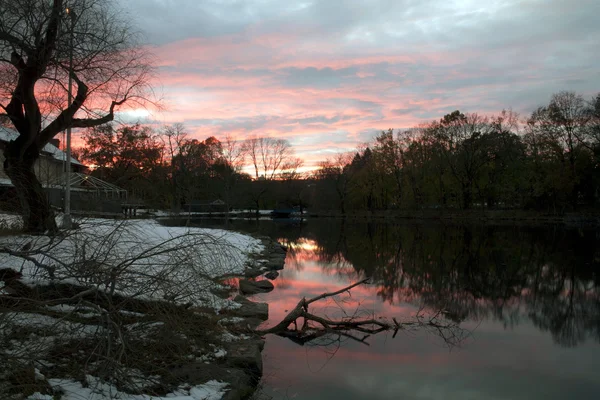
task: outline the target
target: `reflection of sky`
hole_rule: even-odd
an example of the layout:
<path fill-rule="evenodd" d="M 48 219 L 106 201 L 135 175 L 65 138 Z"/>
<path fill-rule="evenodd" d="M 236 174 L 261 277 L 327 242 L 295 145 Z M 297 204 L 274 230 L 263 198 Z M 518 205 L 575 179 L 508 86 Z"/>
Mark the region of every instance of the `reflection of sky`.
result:
<path fill-rule="evenodd" d="M 279 399 L 289 398 L 306 399 L 529 399 L 600 398 L 600 380 L 596 374 L 600 365 L 600 345 L 589 341 L 571 349 L 555 346 L 550 333 L 538 330 L 528 320 L 522 320 L 518 326 L 506 330 L 502 323 L 488 320 L 463 322 L 462 327 L 473 331 L 472 336 L 459 348 L 448 349 L 441 339 L 424 332 L 399 333 L 393 340 L 390 334 L 385 333 L 369 338 L 370 347 L 349 341 L 332 356 L 323 348 L 297 345 L 286 339 L 269 335 L 263 356 L 265 361 L 265 392 Z M 267 324 L 277 323 L 303 296 L 311 297 L 338 289 L 350 283 L 352 278 L 328 272 L 334 270 L 314 256 L 314 242 L 304 242 L 293 258 L 289 255 L 280 277 L 275 281 L 276 289 L 271 293 L 256 297 L 269 302 L 270 319 Z M 377 296 L 375 287 L 361 286 L 352 291 L 351 297 L 343 296 L 347 310 L 352 311 L 358 306 L 379 316 L 408 318 L 414 310 L 414 305 L 382 303 Z M 332 300 L 310 310 L 333 315 L 337 307 Z"/>

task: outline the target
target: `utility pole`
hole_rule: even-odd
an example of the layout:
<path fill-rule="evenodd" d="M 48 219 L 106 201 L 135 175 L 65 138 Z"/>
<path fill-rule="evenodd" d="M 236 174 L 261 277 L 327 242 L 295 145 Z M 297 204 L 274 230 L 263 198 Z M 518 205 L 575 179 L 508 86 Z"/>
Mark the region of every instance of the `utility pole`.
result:
<path fill-rule="evenodd" d="M 63 229 L 70 229 L 72 225 L 71 212 L 71 124 L 69 124 L 67 128 L 66 147 L 66 153 L 65 194 L 65 198 L 63 222 Z M 73 62 L 73 45 L 74 27 L 76 19 L 76 13 L 71 9 L 67 7 L 66 12 L 70 19 L 69 53 L 69 66 L 68 89 L 68 103 L 67 107 L 71 105 L 72 101 L 72 84 Z"/>

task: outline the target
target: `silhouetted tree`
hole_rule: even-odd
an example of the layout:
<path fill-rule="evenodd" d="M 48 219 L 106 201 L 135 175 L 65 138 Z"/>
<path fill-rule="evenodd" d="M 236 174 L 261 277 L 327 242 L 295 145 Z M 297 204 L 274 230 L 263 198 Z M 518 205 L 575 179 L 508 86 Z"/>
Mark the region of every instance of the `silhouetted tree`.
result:
<path fill-rule="evenodd" d="M 138 101 L 145 96 L 151 68 L 143 47 L 137 45 L 135 32 L 130 29 L 131 24 L 107 0 L 74 0 L 69 2 L 69 14 L 64 0 L 41 1 L 40 0 L 0 1 L 0 105 L 20 136 L 6 145 L 4 169 L 14 185 L 21 203 L 26 230 L 32 232 L 55 231 L 57 227 L 46 196 L 32 169 L 41 149 L 54 137 L 68 127 L 87 128 L 100 125 L 113 120 L 116 109 L 123 104 Z M 66 87 L 69 76 L 75 82 L 76 90 L 73 101 L 67 105 Z M 72 59 L 73 68 L 68 67 Z"/>

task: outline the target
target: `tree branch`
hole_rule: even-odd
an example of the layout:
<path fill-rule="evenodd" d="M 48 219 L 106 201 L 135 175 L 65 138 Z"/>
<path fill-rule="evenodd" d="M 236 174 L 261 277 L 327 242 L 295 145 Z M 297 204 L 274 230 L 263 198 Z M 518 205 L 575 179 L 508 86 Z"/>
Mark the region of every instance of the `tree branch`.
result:
<path fill-rule="evenodd" d="M 269 329 L 253 331 L 260 334 L 274 334 L 288 338 L 298 344 L 302 345 L 329 335 L 348 338 L 367 345 L 366 340 L 371 335 L 387 331 L 393 331 L 394 338 L 399 330 L 410 328 L 424 328 L 432 331 L 443 339 L 448 346 L 459 345 L 467 337 L 455 322 L 442 322 L 438 321 L 439 312 L 424 321 L 420 309 L 413 321 L 409 321 L 401 323 L 394 317 L 391 322 L 381 319 L 361 319 L 355 315 L 339 320 L 334 320 L 318 316 L 308 312 L 308 305 L 316 301 L 346 292 L 355 287 L 368 281 L 367 278 L 334 292 L 323 294 L 308 300 L 303 298 L 292 311 L 287 314 L 281 322 Z M 359 332 L 366 334 L 362 339 L 352 333 Z M 298 329 L 298 318 L 303 318 L 303 325 Z M 310 321 L 316 323 L 321 326 L 310 325 Z M 289 329 L 290 324 L 294 324 L 294 329 Z"/>

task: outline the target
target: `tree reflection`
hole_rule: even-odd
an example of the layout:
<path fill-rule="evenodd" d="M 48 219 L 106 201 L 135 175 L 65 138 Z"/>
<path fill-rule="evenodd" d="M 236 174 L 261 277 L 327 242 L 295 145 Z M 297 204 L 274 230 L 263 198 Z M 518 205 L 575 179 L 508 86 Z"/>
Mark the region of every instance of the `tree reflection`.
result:
<path fill-rule="evenodd" d="M 589 338 L 600 341 L 600 299 L 599 295 L 600 241 L 595 230 L 571 229 L 552 227 L 527 228 L 508 226 L 464 226 L 436 224 L 423 224 L 355 223 L 329 220 L 325 221 L 311 221 L 303 228 L 304 232 L 293 232 L 286 240 L 310 239 L 315 245 L 309 252 L 328 273 L 353 278 L 368 276 L 376 283 L 378 296 L 385 302 L 405 302 L 434 309 L 443 309 L 446 317 L 454 321 L 493 319 L 501 322 L 507 327 L 513 327 L 528 318 L 540 330 L 550 332 L 557 343 L 563 346 L 575 346 Z M 283 229 L 277 236 L 287 238 Z M 299 255 L 297 251 L 290 255 L 291 259 Z"/>

